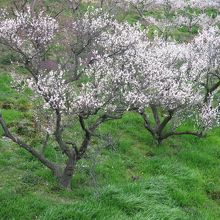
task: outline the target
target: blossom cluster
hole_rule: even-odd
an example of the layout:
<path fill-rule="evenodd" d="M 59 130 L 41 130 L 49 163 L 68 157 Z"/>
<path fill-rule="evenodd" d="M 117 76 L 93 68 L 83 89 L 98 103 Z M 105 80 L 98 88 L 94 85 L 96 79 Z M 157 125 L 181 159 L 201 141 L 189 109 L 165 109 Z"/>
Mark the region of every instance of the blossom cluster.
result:
<path fill-rule="evenodd" d="M 44 108 L 51 108 L 55 110 L 58 109 L 62 110 L 66 110 L 67 108 L 67 101 L 68 103 L 67 95 L 70 91 L 69 92 L 69 88 L 65 83 L 64 76 L 64 72 L 60 69 L 56 71 L 51 71 L 48 73 L 41 73 L 37 76 L 37 80 L 33 78 L 27 79 L 27 83 L 28 87 L 37 93 L 44 98 L 45 101 Z"/>
<path fill-rule="evenodd" d="M 154 0 L 156 1 L 148 0 L 125 0 L 125 2 L 133 5 L 140 6 L 148 6 L 152 5 L 157 6 L 169 6 L 173 9 L 183 9 L 188 7 L 193 8 L 198 8 L 203 9 L 208 8 L 219 7 L 219 3 L 218 0 Z"/>
<path fill-rule="evenodd" d="M 179 15 L 177 15 L 170 19 L 167 19 L 166 17 L 159 19 L 157 19 L 153 17 L 144 17 L 144 23 L 150 24 L 155 26 L 161 30 L 162 32 L 166 29 L 172 29 L 180 27 L 184 27 L 182 26 L 189 28 L 189 31 L 191 31 L 192 27 L 198 26 L 200 29 L 206 29 L 210 27 L 211 26 L 215 26 L 219 24 L 220 22 L 220 17 L 219 15 L 213 18 L 204 13 L 198 15 L 194 13 L 194 14 L 187 15 L 189 14 Z"/>
<path fill-rule="evenodd" d="M 213 107 L 211 102 L 205 104 L 202 108 L 200 112 L 198 122 L 199 126 L 202 126 L 203 130 L 207 130 L 213 128 L 213 126 L 219 126 L 219 106 L 215 107 Z"/>
<path fill-rule="evenodd" d="M 53 40 L 54 35 L 58 28 L 58 22 L 53 18 L 46 14 L 42 11 L 37 15 L 33 15 L 31 12 L 30 6 L 27 6 L 27 9 L 23 12 L 15 11 L 15 17 L 12 18 L 7 16 L 7 13 L 3 13 L 0 23 L 0 41 L 6 44 L 15 49 L 15 50 L 28 56 L 30 56 L 38 52 L 40 48 L 44 47 Z"/>

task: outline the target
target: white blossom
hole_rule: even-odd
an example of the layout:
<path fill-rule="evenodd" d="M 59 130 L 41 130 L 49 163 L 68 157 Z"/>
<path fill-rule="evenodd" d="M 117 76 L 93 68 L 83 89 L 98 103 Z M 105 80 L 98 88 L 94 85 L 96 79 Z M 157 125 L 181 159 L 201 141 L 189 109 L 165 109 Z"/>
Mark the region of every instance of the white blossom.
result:
<path fill-rule="evenodd" d="M 35 53 L 37 53 L 40 48 L 44 47 L 53 39 L 54 35 L 58 28 L 58 24 L 55 19 L 45 14 L 41 11 L 38 16 L 32 15 L 31 12 L 29 5 L 24 12 L 15 11 L 15 18 L 10 18 L 4 14 L 4 18 L 0 20 L 0 41 L 4 43 L 9 45 L 17 51 L 27 55 L 28 56 L 32 55 Z"/>

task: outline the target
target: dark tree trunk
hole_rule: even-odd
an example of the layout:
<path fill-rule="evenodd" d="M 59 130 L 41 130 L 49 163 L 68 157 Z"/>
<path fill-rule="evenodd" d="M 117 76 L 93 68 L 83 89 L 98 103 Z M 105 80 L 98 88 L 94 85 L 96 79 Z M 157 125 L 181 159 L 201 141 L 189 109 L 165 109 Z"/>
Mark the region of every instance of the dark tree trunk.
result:
<path fill-rule="evenodd" d="M 151 134 L 157 145 L 160 145 L 166 139 L 173 136 L 186 135 L 192 135 L 197 137 L 201 137 L 203 136 L 202 132 L 194 131 L 187 131 L 179 132 L 175 131 L 167 132 L 165 130 L 166 127 L 172 119 L 174 114 L 175 110 L 170 110 L 169 109 L 168 114 L 165 118 L 161 119 L 159 116 L 159 112 L 158 107 L 152 105 L 151 108 L 152 113 L 153 115 L 154 123 L 151 123 L 147 116 L 144 112 L 141 113 L 142 119 L 143 117 L 145 124 L 144 122 L 145 127 Z"/>
<path fill-rule="evenodd" d="M 71 189 L 71 181 L 74 173 L 75 165 L 76 163 L 75 158 L 69 158 L 66 166 L 62 175 L 61 176 L 59 180 L 60 185 L 65 188 Z"/>

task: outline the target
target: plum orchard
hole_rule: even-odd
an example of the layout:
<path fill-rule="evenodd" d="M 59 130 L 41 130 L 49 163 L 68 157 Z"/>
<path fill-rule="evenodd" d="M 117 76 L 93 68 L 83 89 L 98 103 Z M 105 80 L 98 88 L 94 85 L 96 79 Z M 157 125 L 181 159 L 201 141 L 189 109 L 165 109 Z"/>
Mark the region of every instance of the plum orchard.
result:
<path fill-rule="evenodd" d="M 142 115 L 147 129 L 153 136 L 158 143 L 173 135 L 189 134 L 199 136 L 206 130 L 218 124 L 218 102 L 214 97 L 220 84 L 219 77 L 219 31 L 216 25 L 217 21 L 207 19 L 212 25 L 202 27 L 199 35 L 194 38 L 191 42 L 179 44 L 161 36 L 150 40 L 139 24 L 131 26 L 127 23 L 121 23 L 103 9 L 89 7 L 86 13 L 81 13 L 78 9 L 80 2 L 69 1 L 72 13 L 72 19 L 63 17 L 59 20 L 51 17 L 45 13 L 27 5 L 21 10 L 17 10 L 12 14 L 8 14 L 5 10 L 1 10 L 0 33 L 0 42 L 18 54 L 20 63 L 27 69 L 29 74 L 22 76 L 13 72 L 12 76 L 18 83 L 23 81 L 23 86 L 28 87 L 33 91 L 32 102 L 36 109 L 33 115 L 38 126 L 38 132 L 41 137 L 45 136 L 42 147 L 48 146 L 48 140 L 53 140 L 54 146 L 59 148 L 59 152 L 66 157 L 66 162 L 62 164 L 52 161 L 45 156 L 44 152 L 22 140 L 10 131 L 2 115 L 0 115 L 0 123 L 4 131 L 5 136 L 29 152 L 53 172 L 63 187 L 70 187 L 71 181 L 77 162 L 83 158 L 98 127 L 106 121 L 121 118 L 124 112 L 131 110 L 136 111 Z M 177 132 L 176 129 L 190 116 L 197 125 L 196 131 L 189 131 Z M 148 109 L 151 109 L 155 125 L 151 122 Z M 172 124 L 171 131 L 165 131 L 168 124 Z M 137 1 L 131 1 L 132 5 L 136 5 Z M 82 129 L 79 133 L 78 125 Z M 54 48 L 59 48 L 55 53 Z M 163 111 L 163 117 L 159 114 Z"/>

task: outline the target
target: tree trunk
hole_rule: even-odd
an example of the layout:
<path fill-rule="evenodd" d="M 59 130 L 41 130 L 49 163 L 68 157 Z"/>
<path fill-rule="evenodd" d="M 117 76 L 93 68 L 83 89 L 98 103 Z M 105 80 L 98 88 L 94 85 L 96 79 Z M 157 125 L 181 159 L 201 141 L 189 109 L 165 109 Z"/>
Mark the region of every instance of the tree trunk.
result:
<path fill-rule="evenodd" d="M 59 182 L 62 187 L 69 189 L 71 189 L 71 182 L 74 172 L 74 170 L 76 162 L 75 157 L 70 157 L 72 158 L 69 158 L 66 166 L 63 172 L 63 173 L 59 179 Z"/>
<path fill-rule="evenodd" d="M 153 138 L 156 143 L 157 146 L 161 145 L 164 139 L 162 135 L 162 131 L 154 130 L 154 133 L 151 133 L 151 134 Z"/>

